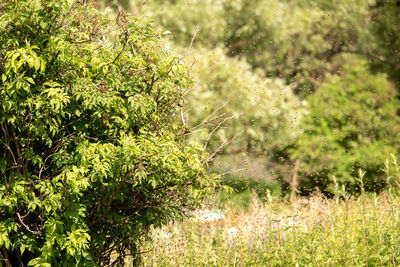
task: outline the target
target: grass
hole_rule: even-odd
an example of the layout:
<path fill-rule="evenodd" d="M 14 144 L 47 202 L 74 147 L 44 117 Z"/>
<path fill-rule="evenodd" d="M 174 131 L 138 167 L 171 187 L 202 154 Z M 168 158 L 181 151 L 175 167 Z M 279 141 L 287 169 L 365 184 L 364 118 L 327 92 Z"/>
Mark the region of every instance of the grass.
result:
<path fill-rule="evenodd" d="M 260 199 L 265 199 L 267 191 L 274 195 L 282 195 L 281 184 L 272 175 L 271 170 L 275 168 L 269 161 L 267 161 L 261 157 L 252 157 L 244 154 L 240 154 L 234 157 L 227 155 L 222 155 L 216 158 L 213 164 L 210 172 L 215 173 L 224 173 L 222 183 L 232 188 L 235 194 L 227 194 L 226 192 L 219 195 L 218 201 L 223 203 L 230 202 L 235 202 L 238 206 L 247 207 L 249 203 L 250 203 L 254 192 Z"/>
<path fill-rule="evenodd" d="M 380 194 L 365 194 L 345 200 L 324 198 L 321 194 L 306 198 L 299 197 L 287 198 L 267 196 L 266 201 L 260 201 L 255 195 L 247 209 L 232 202 L 225 202 L 222 208 L 225 214 L 225 219 L 212 222 L 200 222 L 190 219 L 180 222 L 174 222 L 160 229 L 152 229 L 152 242 L 142 244 L 143 258 L 142 266 L 396 266 L 400 265 L 400 195 L 392 191 L 387 191 Z"/>
<path fill-rule="evenodd" d="M 279 183 L 275 182 L 258 180 L 250 178 L 244 179 L 239 177 L 233 176 L 224 177 L 223 184 L 228 186 L 233 189 L 233 194 L 228 193 L 227 191 L 223 191 L 218 194 L 217 199 L 218 203 L 224 204 L 240 206 L 246 209 L 251 202 L 255 194 L 258 199 L 266 200 L 267 196 L 267 192 L 275 196 L 282 195 Z"/>

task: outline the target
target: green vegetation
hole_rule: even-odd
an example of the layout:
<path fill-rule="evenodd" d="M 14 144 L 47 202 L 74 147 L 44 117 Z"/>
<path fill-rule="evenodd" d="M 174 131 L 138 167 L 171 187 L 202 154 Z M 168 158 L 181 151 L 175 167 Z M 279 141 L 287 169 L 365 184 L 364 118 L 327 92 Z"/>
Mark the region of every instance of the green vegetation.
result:
<path fill-rule="evenodd" d="M 356 61 L 344 66 L 340 75 L 330 75 L 314 95 L 308 96 L 308 108 L 309 112 L 302 122 L 301 128 L 304 132 L 295 144 L 289 150 L 292 158 L 300 161 L 299 173 L 300 177 L 299 183 L 302 190 L 312 190 L 316 185 L 321 190 L 333 191 L 333 179 L 346 186 L 348 191 L 353 192 L 363 190 L 378 191 L 385 186 L 385 181 L 383 167 L 385 161 L 391 153 L 396 153 L 396 148 L 400 148 L 400 121 L 397 114 L 400 103 L 396 96 L 396 89 L 387 80 L 384 74 L 374 75 L 369 73 L 365 62 Z M 363 172 L 363 189 L 357 186 L 360 168 Z"/>
<path fill-rule="evenodd" d="M 363 0 L 316 1 L 302 0 L 283 1 L 277 0 L 219 0 L 215 1 L 203 0 L 199 1 L 187 0 L 166 1 L 156 0 L 145 5 L 143 11 L 162 27 L 172 32 L 173 39 L 177 44 L 186 46 L 190 43 L 194 33 L 198 29 L 195 45 L 202 47 L 212 48 L 218 45 L 223 45 L 230 56 L 236 56 L 246 59 L 252 66 L 262 68 L 267 77 L 282 77 L 289 83 L 295 82 L 298 89 L 306 96 L 308 89 L 317 89 L 325 74 L 336 71 L 342 62 L 336 60 L 342 52 L 361 51 L 367 43 L 365 41 L 370 20 L 370 7 L 371 1 Z M 131 1 L 139 5 L 141 1 Z M 163 8 L 157 8 L 160 4 Z"/>
<path fill-rule="evenodd" d="M 397 158 L 400 153 L 400 0 L 98 0 L 0 0 L 0 266 L 54 266 L 191 265 L 272 265 L 317 266 L 400 265 L 400 245 L 399 241 L 400 169 Z M 186 218 L 205 202 L 211 201 L 227 215 L 224 220 L 202 223 Z"/>
<path fill-rule="evenodd" d="M 122 264 L 126 254 L 137 256 L 137 243 L 145 237 L 151 225 L 159 226 L 182 216 L 183 212 L 196 206 L 200 200 L 212 190 L 217 183 L 216 177 L 205 174 L 206 161 L 201 149 L 185 144 L 182 134 L 188 129 L 176 119 L 184 90 L 189 84 L 187 70 L 173 55 L 160 48 L 161 36 L 147 24 L 122 12 L 111 20 L 90 3 L 71 0 L 17 1 L 0 1 L 0 127 L 0 174 L 0 260 L 7 266 L 103 266 Z"/>
<path fill-rule="evenodd" d="M 247 207 L 243 208 L 235 202 L 220 203 L 216 202 L 204 208 L 218 208 L 219 213 L 223 213 L 226 217 L 213 220 L 204 220 L 196 215 L 181 222 L 173 222 L 161 228 L 151 230 L 151 242 L 143 243 L 140 249 L 144 252 L 142 266 L 313 266 L 396 266 L 400 264 L 400 223 L 398 219 L 400 215 L 400 170 L 397 158 L 393 156 L 385 162 L 385 178 L 390 185 L 381 194 L 364 192 L 356 196 L 349 195 L 337 183 L 333 191 L 335 197 L 329 198 L 320 193 L 315 193 L 311 196 L 305 197 L 292 196 L 288 197 L 273 196 L 267 191 L 262 201 L 254 195 Z"/>
<path fill-rule="evenodd" d="M 243 60 L 227 57 L 221 48 L 210 50 L 194 50 L 186 57 L 187 66 L 194 62 L 190 72 L 194 80 L 194 84 L 186 97 L 184 106 L 187 110 L 188 124 L 198 127 L 191 137 L 195 139 L 202 145 L 210 138 L 207 149 L 211 152 L 216 151 L 220 145 L 224 144 L 219 154 L 227 154 L 232 155 L 244 152 L 251 154 L 261 154 L 271 158 L 274 148 L 286 144 L 298 136 L 300 132 L 298 125 L 304 112 L 304 108 L 301 102 L 293 92 L 291 87 L 287 85 L 280 79 L 265 78 L 260 71 L 252 70 L 250 65 Z M 209 114 L 207 118 L 203 114 Z"/>
<path fill-rule="evenodd" d="M 344 201 L 326 198 L 320 195 L 306 198 L 297 197 L 289 201 L 281 198 L 272 198 L 265 203 L 254 199 L 247 211 L 233 204 L 225 208 L 225 219 L 209 222 L 201 222 L 193 220 L 172 223 L 160 229 L 152 229 L 151 236 L 153 242 L 143 245 L 143 266 L 398 266 L 400 255 L 400 224 L 398 218 L 400 214 L 400 195 L 391 193 L 383 193 L 379 195 L 371 194 Z"/>
<path fill-rule="evenodd" d="M 383 161 L 392 153 L 399 154 L 398 129 L 398 96 L 400 73 L 398 42 L 400 5 L 396 0 L 359 1 L 351 0 L 327 1 L 294 0 L 290 1 L 270 0 L 234 0 L 202 1 L 182 0 L 166 1 L 154 0 L 142 6 L 140 1 L 119 1 L 137 13 L 138 8 L 161 29 L 170 31 L 169 38 L 174 47 L 191 47 L 190 53 L 195 59 L 187 63 L 197 84 L 187 95 L 188 122 L 196 124 L 228 100 L 221 113 L 232 115 L 235 119 L 225 122 L 221 130 L 215 132 L 209 148 L 212 154 L 221 143 L 225 146 L 217 153 L 229 162 L 227 155 L 261 159 L 270 171 L 272 180 L 280 180 L 284 188 L 289 186 L 293 190 L 299 189 L 303 194 L 308 194 L 317 187 L 324 192 L 332 192 L 334 178 L 350 192 L 361 191 L 355 184 L 360 167 L 364 172 L 365 190 L 378 191 L 386 186 L 382 178 Z M 207 133 L 213 130 L 212 125 L 207 127 L 201 140 L 206 139 Z M 229 57 L 224 60 L 221 53 Z"/>
<path fill-rule="evenodd" d="M 368 56 L 371 60 L 372 66 L 375 71 L 385 71 L 396 84 L 397 88 L 400 88 L 400 54 L 398 49 L 400 45 L 400 33 L 399 29 L 400 21 L 400 2 L 396 0 L 379 0 L 371 7 L 371 11 L 373 18 L 370 28 L 371 35 L 365 40 L 366 44 L 370 44 L 368 48 L 358 52 Z"/>

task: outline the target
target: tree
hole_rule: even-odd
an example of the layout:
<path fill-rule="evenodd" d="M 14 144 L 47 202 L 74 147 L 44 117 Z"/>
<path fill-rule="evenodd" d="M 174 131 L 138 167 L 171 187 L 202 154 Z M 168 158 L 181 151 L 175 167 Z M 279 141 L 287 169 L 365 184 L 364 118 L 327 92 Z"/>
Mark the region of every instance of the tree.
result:
<path fill-rule="evenodd" d="M 218 183 L 217 178 L 206 174 L 202 150 L 186 144 L 182 135 L 188 128 L 180 123 L 176 117 L 184 90 L 190 83 L 186 69 L 172 54 L 162 48 L 160 34 L 138 18 L 128 16 L 122 11 L 112 20 L 105 14 L 98 11 L 90 1 L 61 0 L 23 1 L 8 0 L 0 3 L 0 130 L 0 259 L 7 266 L 33 265 L 38 266 L 86 266 L 122 264 L 127 254 L 138 256 L 137 243 L 144 238 L 151 225 L 159 226 L 174 218 L 180 218 L 185 211 L 195 206 Z"/>
<path fill-rule="evenodd" d="M 383 186 L 381 167 L 382 159 L 398 149 L 398 144 L 391 140 L 372 138 L 374 145 L 364 158 L 356 158 L 363 153 L 359 151 L 353 151 L 357 156 L 349 156 L 349 149 L 329 133 L 323 133 L 333 138 L 329 144 L 335 147 L 336 142 L 344 154 L 333 156 L 330 147 L 324 147 L 325 139 L 314 139 L 316 135 L 303 135 L 305 142 L 300 150 L 296 147 L 282 151 L 271 148 L 292 146 L 289 132 L 284 130 L 288 124 L 285 119 L 271 127 L 270 123 L 281 117 L 268 114 L 269 109 L 283 102 L 275 98 L 269 103 L 261 101 L 267 96 L 250 90 L 241 91 L 238 87 L 257 88 L 260 81 L 251 83 L 249 77 L 257 76 L 263 81 L 274 82 L 283 80 L 282 88 L 289 84 L 299 99 L 306 99 L 310 95 L 328 87 L 333 88 L 328 103 L 322 102 L 318 107 L 323 115 L 327 104 L 339 105 L 334 98 L 342 99 L 336 87 L 346 91 L 352 86 L 348 80 L 356 81 L 357 87 L 367 89 L 373 84 L 382 82 L 382 94 L 394 94 L 390 81 L 394 81 L 398 91 L 400 87 L 399 64 L 399 0 L 340 0 L 336 1 L 318 0 L 292 0 L 288 1 L 272 0 L 189 0 L 149 1 L 145 6 L 139 1 L 115 0 L 127 4 L 135 11 L 140 9 L 161 28 L 171 31 L 171 39 L 180 46 L 191 47 L 214 54 L 209 60 L 201 59 L 204 68 L 199 67 L 198 86 L 189 97 L 189 102 L 201 103 L 187 113 L 197 122 L 201 122 L 199 114 L 209 109 L 214 110 L 231 98 L 231 106 L 225 105 L 221 112 L 241 114 L 238 119 L 225 123 L 227 127 L 215 132 L 219 139 L 210 140 L 211 147 L 237 136 L 222 152 L 243 150 L 264 154 L 267 150 L 271 160 L 278 164 L 277 176 L 283 177 L 298 167 L 297 161 L 291 161 L 288 168 L 281 163 L 288 159 L 287 151 L 293 151 L 292 159 L 318 155 L 314 166 L 309 157 L 300 164 L 311 168 L 301 175 L 302 185 L 309 189 L 319 185 L 322 190 L 329 190 L 333 175 L 356 192 L 355 179 L 358 170 L 351 170 L 361 166 L 367 170 L 368 187 L 372 190 L 374 186 Z M 387 102 L 386 110 L 391 121 L 397 121 L 396 99 Z M 247 63 L 251 76 L 235 70 L 237 59 L 243 64 Z M 361 110 L 366 110 L 368 105 L 358 99 L 342 102 L 356 106 Z M 366 118 L 379 120 L 383 124 L 386 120 L 385 115 L 365 113 Z M 346 73 L 353 67 L 365 72 L 364 76 Z M 354 137 L 347 137 L 357 143 L 357 147 L 366 148 L 366 143 Z M 234 60 L 220 59 L 215 50 L 221 51 Z M 259 99 L 253 109 L 246 106 L 254 96 Z M 338 127 L 334 135 L 346 136 L 345 128 Z M 363 62 L 350 67 L 347 62 L 357 58 Z M 292 137 L 303 127 L 314 125 L 310 122 L 296 128 Z M 322 94 L 317 94 L 312 100 L 316 106 Z M 210 126 L 203 133 L 203 141 L 212 130 Z M 343 75 L 347 81 L 340 82 L 332 79 Z M 290 117 L 295 108 L 285 112 Z M 343 106 L 343 111 L 346 115 L 349 107 Z M 279 133 L 275 130 L 277 125 L 282 126 Z M 374 158 L 372 151 L 376 151 L 378 157 Z M 234 93 L 228 93 L 230 89 L 236 88 Z M 227 60 L 223 67 L 218 63 Z M 238 74 L 227 75 L 224 71 Z M 381 73 L 386 73 L 388 77 L 383 77 Z M 269 116 L 259 116 L 262 112 Z M 307 141 L 314 145 L 307 146 Z M 300 151 L 304 149 L 304 156 Z"/>
<path fill-rule="evenodd" d="M 370 26 L 371 35 L 363 50 L 358 52 L 368 56 L 372 62 L 372 66 L 374 70 L 388 73 L 389 77 L 396 82 L 396 86 L 400 91 L 400 53 L 399 49 L 400 43 L 400 2 L 395 0 L 376 1 L 376 4 L 371 9 L 373 20 Z"/>
<path fill-rule="evenodd" d="M 334 180 L 341 185 L 345 185 L 350 192 L 360 191 L 359 170 L 365 171 L 364 180 L 365 190 L 377 191 L 385 185 L 384 172 L 384 161 L 389 158 L 391 153 L 396 154 L 400 147 L 399 137 L 400 127 L 398 113 L 399 103 L 395 87 L 387 81 L 386 74 L 368 74 L 368 64 L 363 60 L 353 58 L 352 62 L 344 66 L 341 75 L 330 75 L 316 93 L 308 97 L 308 105 L 309 113 L 304 118 L 301 123 L 304 133 L 300 135 L 297 142 L 289 149 L 291 160 L 300 160 L 299 177 L 300 187 L 304 193 L 317 187 L 324 191 L 332 192 Z"/>
<path fill-rule="evenodd" d="M 273 157 L 274 148 L 285 144 L 294 140 L 300 132 L 298 125 L 300 120 L 304 113 L 303 103 L 294 94 L 292 88 L 280 79 L 265 78 L 260 70 L 252 70 L 251 66 L 243 60 L 227 57 L 222 48 L 217 48 L 212 50 L 202 49 L 193 50 L 185 59 L 188 65 L 192 65 L 191 72 L 194 82 L 183 105 L 187 111 L 188 123 L 196 128 L 196 133 L 192 135 L 192 139 L 196 138 L 202 143 L 209 141 L 208 152 L 214 152 L 223 144 L 220 152 L 227 154 L 234 154 L 242 152 L 267 158 Z M 213 114 L 206 119 L 205 114 Z"/>
<path fill-rule="evenodd" d="M 143 12 L 152 18 L 155 23 L 172 32 L 173 40 L 181 46 L 187 46 L 196 31 L 195 45 L 210 48 L 220 45 L 225 46 L 228 55 L 240 57 L 246 60 L 253 67 L 262 69 L 266 77 L 279 77 L 284 79 L 287 84 L 295 83 L 297 92 L 303 97 L 309 94 L 309 90 L 315 90 L 321 83 L 326 73 L 335 73 L 343 62 L 338 56 L 347 51 L 359 49 L 360 43 L 368 33 L 370 1 L 345 0 L 335 1 L 321 1 L 298 0 L 290 1 L 268 0 L 223 0 L 211 1 L 207 0 L 193 1 L 187 0 L 165 1 L 155 0 L 145 4 Z"/>

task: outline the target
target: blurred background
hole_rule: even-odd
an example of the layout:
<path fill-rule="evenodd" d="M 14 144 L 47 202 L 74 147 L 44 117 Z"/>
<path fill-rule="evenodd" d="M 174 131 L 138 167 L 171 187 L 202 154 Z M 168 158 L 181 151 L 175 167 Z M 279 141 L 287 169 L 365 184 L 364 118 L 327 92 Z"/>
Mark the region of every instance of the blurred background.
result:
<path fill-rule="evenodd" d="M 142 0 L 104 0 L 101 4 L 105 12 L 113 13 L 124 10 L 134 16 L 140 15 L 161 31 L 166 53 L 173 53 L 187 66 L 193 80 L 192 86 L 187 92 L 180 119 L 191 127 L 186 139 L 195 145 L 205 147 L 210 161 L 210 172 L 222 173 L 224 182 L 237 192 L 229 197 L 245 205 L 255 193 L 263 200 L 267 193 L 283 195 L 293 192 L 306 195 L 318 190 L 328 195 L 339 185 L 350 193 L 358 193 L 363 189 L 367 191 L 379 191 L 391 183 L 385 170 L 385 163 L 392 155 L 396 156 L 400 148 L 399 92 L 400 84 L 400 1 L 396 0 Z M 222 193 L 221 199 L 229 198 Z"/>

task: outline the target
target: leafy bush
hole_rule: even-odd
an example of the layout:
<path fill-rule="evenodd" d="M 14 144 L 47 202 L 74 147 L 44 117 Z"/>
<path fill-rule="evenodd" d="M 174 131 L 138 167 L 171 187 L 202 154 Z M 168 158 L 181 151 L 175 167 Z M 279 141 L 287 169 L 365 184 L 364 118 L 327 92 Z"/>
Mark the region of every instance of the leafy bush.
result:
<path fill-rule="evenodd" d="M 353 192 L 359 190 L 358 184 L 363 183 L 367 190 L 377 190 L 384 185 L 383 169 L 385 161 L 391 153 L 397 153 L 400 147 L 399 135 L 400 131 L 400 121 L 397 115 L 399 103 L 394 86 L 388 82 L 385 75 L 381 74 L 373 75 L 368 73 L 368 67 L 365 61 L 354 60 L 351 64 L 346 65 L 342 71 L 342 75 L 328 75 L 327 80 L 317 92 L 308 98 L 309 103 L 308 107 L 309 113 L 302 122 L 303 133 L 291 150 L 291 158 L 300 160 L 300 185 L 303 189 L 311 189 L 315 186 L 319 186 L 321 190 L 327 190 L 332 191 L 334 179 L 339 184 L 347 186 L 348 190 Z M 365 171 L 364 175 L 359 176 L 359 168 Z M 360 178 L 364 179 L 361 183 Z"/>
<path fill-rule="evenodd" d="M 7 0 L 0 3 L 0 127 L 0 249 L 1 260 L 8 266 L 21 266 L 26 264 L 38 266 L 87 266 L 121 264 L 126 254 L 137 256 L 137 242 L 143 239 L 151 225 L 160 226 L 173 218 L 180 217 L 184 211 L 193 207 L 218 181 L 205 173 L 200 149 L 185 144 L 182 136 L 186 129 L 174 118 L 182 99 L 183 91 L 189 84 L 186 70 L 174 56 L 160 48 L 160 34 L 136 17 L 128 17 L 122 11 L 112 21 L 87 1 L 64 0 L 22 1 Z"/>

